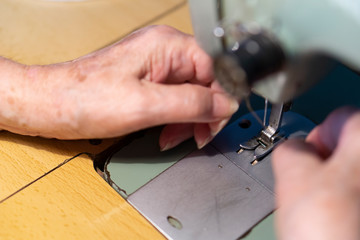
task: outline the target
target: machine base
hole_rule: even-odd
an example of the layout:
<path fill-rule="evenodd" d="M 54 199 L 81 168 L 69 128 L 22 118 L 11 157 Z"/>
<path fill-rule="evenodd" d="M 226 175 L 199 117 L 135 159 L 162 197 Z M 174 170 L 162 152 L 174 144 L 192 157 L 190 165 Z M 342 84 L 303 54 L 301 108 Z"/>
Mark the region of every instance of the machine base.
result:
<path fill-rule="evenodd" d="M 172 166 L 138 190 L 129 196 L 128 201 L 142 214 L 161 232 L 169 239 L 237 239 L 245 234 L 275 209 L 274 200 L 274 180 L 271 165 L 271 154 L 264 158 L 256 165 L 251 165 L 253 157 L 253 151 L 244 151 L 238 155 L 239 144 L 255 136 L 263 127 L 249 114 L 239 119 L 224 129 L 212 142 L 202 149 L 195 151 Z M 309 120 L 298 114 L 291 112 L 284 113 L 281 129 L 287 138 L 299 137 L 304 138 L 315 125 Z M 261 116 L 263 112 L 258 110 L 257 114 Z"/>

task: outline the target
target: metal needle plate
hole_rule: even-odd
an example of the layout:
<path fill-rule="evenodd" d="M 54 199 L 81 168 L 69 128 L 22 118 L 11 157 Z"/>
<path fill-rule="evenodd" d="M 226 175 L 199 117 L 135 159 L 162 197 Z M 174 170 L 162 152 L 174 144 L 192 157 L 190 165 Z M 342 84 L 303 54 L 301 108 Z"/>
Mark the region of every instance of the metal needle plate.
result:
<path fill-rule="evenodd" d="M 260 124 L 249 114 L 239 119 L 225 129 L 208 145 L 204 149 L 195 151 L 175 164 L 131 195 L 127 200 L 169 239 L 236 239 L 242 236 L 274 210 L 274 182 L 269 155 L 253 167 L 250 163 L 253 158 L 253 151 L 244 151 L 238 155 L 239 144 L 251 138 L 261 130 Z M 284 114 L 281 129 L 288 138 L 297 137 L 305 137 L 314 126 L 309 120 L 295 113 L 289 112 Z M 251 125 L 244 129 L 238 125 L 245 120 L 249 121 Z M 260 116 L 263 112 L 257 112 Z"/>

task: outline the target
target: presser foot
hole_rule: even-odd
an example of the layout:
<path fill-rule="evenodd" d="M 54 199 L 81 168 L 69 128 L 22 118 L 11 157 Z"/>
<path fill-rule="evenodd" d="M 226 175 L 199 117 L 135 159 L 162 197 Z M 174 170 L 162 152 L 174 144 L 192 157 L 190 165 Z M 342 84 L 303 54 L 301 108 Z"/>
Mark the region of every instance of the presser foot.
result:
<path fill-rule="evenodd" d="M 264 116 L 264 123 L 263 121 L 264 128 L 256 135 L 249 140 L 242 143 L 240 143 L 240 148 L 237 153 L 240 154 L 246 151 L 253 151 L 253 156 L 250 162 L 251 165 L 255 165 L 270 153 L 271 153 L 274 148 L 279 144 L 286 140 L 286 133 L 280 131 L 280 127 L 282 122 L 283 113 L 287 110 L 286 105 L 282 103 L 272 105 L 271 112 L 269 118 L 269 124 L 265 127 L 266 121 L 266 116 Z"/>

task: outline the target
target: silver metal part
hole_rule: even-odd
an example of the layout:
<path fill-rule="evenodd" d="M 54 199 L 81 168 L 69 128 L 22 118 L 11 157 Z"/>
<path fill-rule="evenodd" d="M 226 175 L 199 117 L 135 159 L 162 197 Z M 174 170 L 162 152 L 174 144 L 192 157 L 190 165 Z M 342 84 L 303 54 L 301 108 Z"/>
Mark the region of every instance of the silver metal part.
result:
<path fill-rule="evenodd" d="M 243 235 L 274 210 L 274 180 L 271 167 L 271 154 L 267 155 L 264 159 L 255 166 L 251 165 L 254 155 L 254 151 L 244 151 L 240 154 L 237 153 L 239 143 L 251 138 L 263 128 L 252 115 L 248 114 L 227 127 L 209 144 L 203 150 L 197 150 L 178 162 L 127 198 L 129 202 L 169 239 L 235 239 Z M 297 137 L 305 137 L 314 126 L 309 120 L 295 113 L 286 112 L 281 123 L 281 129 L 288 138 Z M 242 121 L 247 121 L 249 125 L 241 125 Z M 260 110 L 259 115 L 264 114 Z"/>
<path fill-rule="evenodd" d="M 271 112 L 269 120 L 269 124 L 262 132 L 264 136 L 268 142 L 273 142 L 274 140 L 275 135 L 279 130 L 282 119 L 284 104 L 282 103 L 278 104 L 273 104 L 271 110 Z"/>
<path fill-rule="evenodd" d="M 267 98 L 265 98 L 264 103 L 264 109 L 263 120 L 263 124 L 264 126 L 267 125 L 266 119 L 268 107 L 269 102 Z"/>
<path fill-rule="evenodd" d="M 258 163 L 258 161 L 265 157 L 273 150 L 275 146 L 284 141 L 284 136 L 282 133 L 278 133 L 279 131 L 282 119 L 284 107 L 283 103 L 278 104 L 273 104 L 270 115 L 269 120 L 269 124 L 256 135 L 252 138 L 244 143 L 240 143 L 240 148 L 241 148 L 238 152 L 239 154 L 243 152 L 242 150 L 253 150 L 254 156 L 253 154 L 253 159 L 252 164 L 254 165 Z M 266 118 L 264 112 L 264 123 Z"/>

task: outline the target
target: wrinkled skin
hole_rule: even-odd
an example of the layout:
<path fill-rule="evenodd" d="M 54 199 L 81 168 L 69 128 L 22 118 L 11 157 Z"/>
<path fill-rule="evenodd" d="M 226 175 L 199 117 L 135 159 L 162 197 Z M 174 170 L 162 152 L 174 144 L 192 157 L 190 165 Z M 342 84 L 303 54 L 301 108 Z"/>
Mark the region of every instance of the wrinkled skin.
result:
<path fill-rule="evenodd" d="M 214 80 L 211 58 L 197 45 L 193 37 L 166 26 L 152 26 L 137 31 L 120 41 L 108 47 L 69 62 L 44 66 L 24 66 L 2 58 L 0 70 L 12 70 L 0 77 L 0 84 L 3 103 L 0 118 L 1 128 L 22 134 L 37 135 L 62 139 L 103 138 L 120 136 L 148 127 L 166 124 L 159 141 L 161 150 L 168 149 L 193 136 L 200 148 L 210 141 L 223 127 L 238 107 L 238 103 L 224 92 Z"/>
<path fill-rule="evenodd" d="M 351 240 L 360 239 L 360 143 L 359 139 L 360 133 L 360 111 L 352 108 L 342 108 L 333 113 L 320 125 L 311 132 L 305 141 L 297 140 L 289 140 L 275 150 L 273 163 L 276 180 L 277 203 L 279 208 L 276 214 L 276 223 L 278 234 L 280 240 L 323 240 L 342 239 Z"/>

